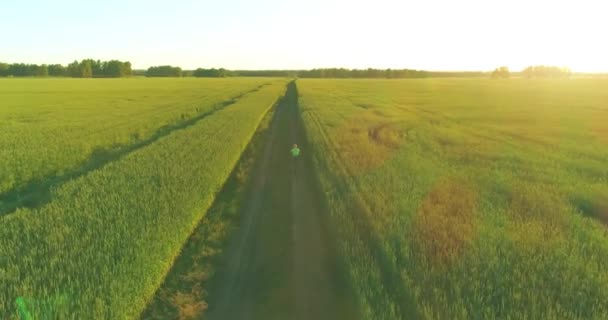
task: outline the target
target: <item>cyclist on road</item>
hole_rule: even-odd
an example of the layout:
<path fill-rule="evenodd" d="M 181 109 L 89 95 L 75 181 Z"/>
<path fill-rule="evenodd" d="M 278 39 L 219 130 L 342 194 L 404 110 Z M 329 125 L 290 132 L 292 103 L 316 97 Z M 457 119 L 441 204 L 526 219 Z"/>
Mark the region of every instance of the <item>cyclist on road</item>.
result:
<path fill-rule="evenodd" d="M 291 154 L 293 159 L 292 164 L 293 168 L 293 172 L 295 175 L 297 166 L 296 160 L 299 156 L 301 151 L 297 145 L 295 143 L 290 151 Z"/>
<path fill-rule="evenodd" d="M 297 145 L 298 144 L 294 144 L 290 152 L 293 157 L 296 158 L 299 156 L 300 152 L 301 151 Z"/>

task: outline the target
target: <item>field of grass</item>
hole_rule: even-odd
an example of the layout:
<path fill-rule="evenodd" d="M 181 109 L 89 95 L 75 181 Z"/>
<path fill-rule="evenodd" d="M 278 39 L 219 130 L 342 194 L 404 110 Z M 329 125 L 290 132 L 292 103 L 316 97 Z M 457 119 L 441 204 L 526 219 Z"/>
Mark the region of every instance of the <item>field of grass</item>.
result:
<path fill-rule="evenodd" d="M 122 79 L 115 80 L 101 79 L 0 79 L 0 202 L 0 212 L 14 210 L 16 198 L 38 184 L 54 180 L 67 180 L 99 166 L 108 160 L 150 143 L 172 130 L 231 102 L 237 97 L 271 81 L 263 78 L 251 79 Z M 21 199 L 21 203 L 36 202 L 35 199 Z"/>
<path fill-rule="evenodd" d="M 182 246 L 203 217 L 240 157 L 263 117 L 285 91 L 285 80 L 247 79 L 203 80 L 193 79 L 143 80 L 0 80 L 1 128 L 3 191 L 51 175 L 52 183 L 41 183 L 49 190 L 48 201 L 35 207 L 21 207 L 0 217 L 0 319 L 17 319 L 17 301 L 21 304 L 34 319 L 130 319 L 138 317 L 161 284 Z M 119 153 L 87 171 L 79 167 L 96 148 L 119 148 Z M 54 178 L 61 171 L 78 172 L 63 179 Z M 36 105 L 33 101 L 48 101 L 46 105 Z M 53 159 L 49 165 L 43 165 L 45 159 Z M 27 167 L 21 171 L 14 168 Z"/>
<path fill-rule="evenodd" d="M 358 313 L 365 319 L 608 319 L 608 79 L 546 80 L 509 79 L 327 80 L 303 79 L 289 89 L 289 124 L 282 119 L 275 134 L 281 138 L 267 164 L 272 188 L 259 193 L 269 197 L 259 209 L 267 214 L 253 255 L 264 261 L 266 274 L 283 262 L 286 282 L 293 271 L 286 257 L 303 257 L 290 242 L 294 209 L 288 185 L 302 176 L 286 174 L 290 158 L 282 158 L 297 135 L 292 135 L 298 109 L 308 137 L 299 141 L 307 157 L 312 154 L 314 168 L 299 174 L 317 178 L 326 200 L 314 206 L 327 208 L 329 225 L 312 225 L 335 232 L 314 246 L 337 247 L 346 290 L 353 289 Z M 269 122 L 269 112 L 286 90 L 285 79 L 0 79 L 0 319 L 112 319 L 198 317 L 206 309 L 208 277 L 216 272 L 216 260 L 234 227 L 254 169 L 252 159 L 261 159 L 259 147 Z M 266 278 L 253 269 L 236 277 L 258 277 L 257 285 L 246 289 L 261 296 L 260 312 L 283 308 L 292 302 L 285 294 L 270 299 L 263 285 L 280 288 L 290 283 L 262 283 Z M 269 247 L 280 238 L 281 257 Z M 248 151 L 243 153 L 256 131 L 260 133 Z"/>
<path fill-rule="evenodd" d="M 269 134 L 269 127 L 274 113 L 272 109 L 266 115 L 258 127 L 256 133 L 242 155 L 236 167 L 209 209 L 205 217 L 196 228 L 182 249 L 172 268 L 150 303 L 142 315 L 141 319 L 201 319 L 208 306 L 208 298 L 211 279 L 216 275 L 221 256 L 227 245 L 229 239 L 242 219 L 240 215 L 240 211 L 246 200 L 246 191 L 252 187 L 254 167 L 258 158 L 262 155 L 263 143 Z"/>
<path fill-rule="evenodd" d="M 301 112 L 322 186 L 325 193 L 347 273 L 358 300 L 361 312 L 366 319 L 604 319 L 608 318 L 608 107 L 608 80 L 553 80 L 425 79 L 419 80 L 298 80 Z"/>

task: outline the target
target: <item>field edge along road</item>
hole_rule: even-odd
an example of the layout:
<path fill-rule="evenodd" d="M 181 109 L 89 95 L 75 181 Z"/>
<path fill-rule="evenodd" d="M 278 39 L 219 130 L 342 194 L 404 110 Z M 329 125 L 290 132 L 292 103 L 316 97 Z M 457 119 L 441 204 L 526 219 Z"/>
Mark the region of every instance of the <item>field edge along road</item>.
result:
<path fill-rule="evenodd" d="M 239 225 L 240 213 L 247 191 L 252 182 L 251 173 L 257 165 L 257 159 L 262 151 L 263 145 L 269 132 L 269 126 L 276 108 L 276 103 L 266 114 L 261 121 L 253 137 L 246 147 L 234 169 L 220 191 L 216 196 L 212 205 L 182 248 L 179 256 L 173 264 L 162 285 L 158 288 L 154 297 L 149 303 L 146 309 L 141 315 L 141 319 L 181 319 L 200 318 L 207 307 L 208 281 L 212 278 L 227 241 Z"/>
<path fill-rule="evenodd" d="M 102 167 L 69 181 L 53 190 L 53 197 L 48 204 L 36 209 L 25 208 L 1 217 L 4 228 L 0 228 L 0 283 L 0 318 L 7 319 L 17 317 L 16 300 L 22 301 L 33 318 L 90 319 L 130 319 L 138 317 L 162 282 L 185 243 L 227 179 L 265 114 L 273 107 L 284 92 L 287 81 L 278 81 L 251 94 L 245 95 L 230 107 L 224 108 L 190 126 L 173 132 Z"/>

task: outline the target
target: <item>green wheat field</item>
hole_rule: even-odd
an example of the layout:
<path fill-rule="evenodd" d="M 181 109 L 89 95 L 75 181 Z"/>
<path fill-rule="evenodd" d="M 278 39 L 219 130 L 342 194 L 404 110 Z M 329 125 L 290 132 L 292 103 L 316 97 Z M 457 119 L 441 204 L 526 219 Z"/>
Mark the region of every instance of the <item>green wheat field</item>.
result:
<path fill-rule="evenodd" d="M 315 174 L 327 207 L 329 228 L 335 240 L 341 268 L 361 319 L 608 319 L 608 79 L 522 79 L 433 78 L 394 80 L 358 80 L 297 79 L 296 83 L 300 117 L 306 132 Z M 51 79 L 0 79 L 0 319 L 22 319 L 25 311 L 32 319 L 138 319 L 152 300 L 191 234 L 200 225 L 264 118 L 273 112 L 292 78 Z"/>
<path fill-rule="evenodd" d="M 414 313 L 424 319 L 608 319 L 608 103 L 608 80 L 539 80 L 515 79 L 504 81 L 467 79 L 457 80 L 429 79 L 395 81 L 382 80 L 360 81 L 305 80 L 298 83 L 302 113 L 335 228 L 339 234 L 340 248 L 365 318 L 398 319 Z"/>

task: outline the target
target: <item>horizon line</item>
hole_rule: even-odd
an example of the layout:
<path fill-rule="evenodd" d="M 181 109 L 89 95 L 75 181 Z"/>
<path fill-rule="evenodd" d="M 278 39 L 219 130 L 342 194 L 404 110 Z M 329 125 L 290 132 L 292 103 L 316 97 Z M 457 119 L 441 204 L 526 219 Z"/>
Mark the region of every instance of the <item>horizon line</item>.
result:
<path fill-rule="evenodd" d="M 505 66 L 505 65 L 498 66 L 494 68 L 485 70 L 479 69 L 433 69 L 415 68 L 401 67 L 393 68 L 367 67 L 363 68 L 333 67 L 292 68 L 237 68 L 215 67 L 202 67 L 184 68 L 179 65 L 163 63 L 164 64 L 154 64 L 147 67 L 133 67 L 133 71 L 144 71 L 151 67 L 164 66 L 180 67 L 185 71 L 192 71 L 199 68 L 206 69 L 224 69 L 230 71 L 305 71 L 327 69 L 363 70 L 373 69 L 374 70 L 409 70 L 440 73 L 440 72 L 451 73 L 463 72 L 470 73 L 489 73 L 498 68 Z M 585 71 L 573 69 L 566 66 L 562 66 L 550 64 L 531 64 L 521 69 L 512 69 L 508 67 L 510 72 L 515 73 L 522 72 L 526 67 L 545 66 L 556 67 L 569 69 L 571 73 L 582 74 L 607 74 L 608 70 L 594 71 Z M 133 63 L 129 60 L 111 59 L 106 59 L 83 58 L 81 59 L 75 59 L 68 63 L 42 63 L 20 62 L 6 62 L 0 59 L 0 63 L 13 64 L 46 65 L 58 65 L 66 66 L 75 61 L 79 61 L 91 59 L 97 61 L 105 61 L 116 60 Z"/>

